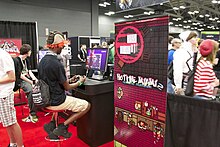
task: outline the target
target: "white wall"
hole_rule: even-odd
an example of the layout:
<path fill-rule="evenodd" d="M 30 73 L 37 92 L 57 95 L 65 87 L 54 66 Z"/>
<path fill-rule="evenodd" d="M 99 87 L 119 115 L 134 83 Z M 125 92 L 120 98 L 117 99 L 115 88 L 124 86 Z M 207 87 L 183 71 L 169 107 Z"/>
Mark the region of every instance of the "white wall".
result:
<path fill-rule="evenodd" d="M 104 37 L 108 37 L 110 36 L 110 32 L 115 32 L 115 30 L 114 23 L 119 22 L 126 21 L 126 20 L 122 18 L 108 17 L 110 16 L 99 15 L 99 36 Z"/>
<path fill-rule="evenodd" d="M 66 31 L 69 33 L 69 37 L 78 36 L 86 36 L 91 35 L 91 1 L 89 0 L 67 0 L 63 1 L 55 0 L 52 2 L 48 0 L 21 0 L 27 3 L 22 3 L 3 0 L 0 3 L 0 21 L 16 21 L 29 22 L 33 22 L 37 21 L 39 34 L 39 45 L 45 45 L 46 36 L 45 31 L 46 28 L 49 28 L 49 30 L 53 30 Z M 67 5 L 72 5 L 72 7 L 70 6 L 67 7 Z M 61 3 L 60 5 L 57 3 Z"/>

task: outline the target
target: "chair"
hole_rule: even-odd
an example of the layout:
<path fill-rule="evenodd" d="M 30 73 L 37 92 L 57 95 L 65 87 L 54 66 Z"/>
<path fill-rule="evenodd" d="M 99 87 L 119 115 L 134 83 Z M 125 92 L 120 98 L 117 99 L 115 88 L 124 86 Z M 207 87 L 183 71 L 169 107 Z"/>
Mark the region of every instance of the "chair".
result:
<path fill-rule="evenodd" d="M 53 113 L 52 118 L 53 119 L 55 120 L 56 128 L 58 126 L 59 120 L 59 112 L 63 112 L 65 110 L 55 110 L 57 111 L 53 110 L 50 110 L 46 108 L 42 108 L 42 112 L 43 111 L 47 113 Z M 48 141 L 54 141 L 58 143 L 58 147 L 62 146 L 61 145 L 61 142 L 65 140 L 67 140 L 67 138 L 61 138 L 60 136 L 58 140 L 51 139 L 47 136 L 44 138 Z"/>
<path fill-rule="evenodd" d="M 15 93 L 14 91 L 14 106 L 21 106 L 22 110 L 22 117 L 24 115 L 23 106 L 21 105 L 26 105 L 27 103 L 27 99 L 25 98 L 26 96 L 23 90 L 19 88 Z"/>

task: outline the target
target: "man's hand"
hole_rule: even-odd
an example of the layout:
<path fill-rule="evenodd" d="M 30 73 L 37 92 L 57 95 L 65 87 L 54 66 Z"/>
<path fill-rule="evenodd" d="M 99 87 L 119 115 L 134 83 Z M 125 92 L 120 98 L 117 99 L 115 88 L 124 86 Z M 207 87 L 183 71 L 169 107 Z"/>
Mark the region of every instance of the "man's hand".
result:
<path fill-rule="evenodd" d="M 175 94 L 182 95 L 184 95 L 184 90 L 181 88 L 176 88 L 175 90 Z"/>
<path fill-rule="evenodd" d="M 80 76 L 79 81 L 82 83 L 84 83 L 86 79 L 86 76 Z"/>
<path fill-rule="evenodd" d="M 69 83 L 74 83 L 78 81 L 80 76 L 78 75 L 74 75 L 73 77 L 69 79 Z"/>

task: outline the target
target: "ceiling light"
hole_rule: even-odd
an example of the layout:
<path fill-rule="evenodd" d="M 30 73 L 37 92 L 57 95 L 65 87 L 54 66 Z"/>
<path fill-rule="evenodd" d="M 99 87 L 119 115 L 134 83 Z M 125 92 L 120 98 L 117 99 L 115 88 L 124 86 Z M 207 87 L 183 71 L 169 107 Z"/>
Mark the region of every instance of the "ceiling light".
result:
<path fill-rule="evenodd" d="M 156 12 L 152 11 L 149 11 L 149 14 L 154 14 Z"/>
<path fill-rule="evenodd" d="M 193 15 L 194 15 L 194 12 L 190 11 L 189 10 L 188 14 Z"/>
<path fill-rule="evenodd" d="M 108 11 L 108 13 L 103 13 L 106 15 L 110 16 L 111 15 Z"/>
<path fill-rule="evenodd" d="M 197 25 L 197 23 L 192 23 L 192 25 Z"/>
<path fill-rule="evenodd" d="M 105 5 L 112 5 L 108 2 L 104 2 Z"/>
<path fill-rule="evenodd" d="M 212 4 L 213 3 L 215 4 L 219 2 L 216 0 L 212 0 Z"/>
<path fill-rule="evenodd" d="M 187 23 L 187 21 L 185 20 L 182 22 Z"/>
<path fill-rule="evenodd" d="M 181 9 L 185 9 L 187 7 L 183 6 L 180 6 Z"/>
<path fill-rule="evenodd" d="M 104 7 L 106 7 L 106 5 L 102 3 L 99 3 L 99 6 Z"/>
<path fill-rule="evenodd" d="M 204 18 L 204 15 L 199 15 L 200 18 Z"/>
<path fill-rule="evenodd" d="M 169 22 L 169 25 L 173 25 L 173 22 Z"/>
<path fill-rule="evenodd" d="M 206 17 L 210 17 L 210 15 L 209 14 L 205 14 Z"/>
<path fill-rule="evenodd" d="M 174 10 L 179 10 L 179 8 L 177 7 L 173 7 Z"/>

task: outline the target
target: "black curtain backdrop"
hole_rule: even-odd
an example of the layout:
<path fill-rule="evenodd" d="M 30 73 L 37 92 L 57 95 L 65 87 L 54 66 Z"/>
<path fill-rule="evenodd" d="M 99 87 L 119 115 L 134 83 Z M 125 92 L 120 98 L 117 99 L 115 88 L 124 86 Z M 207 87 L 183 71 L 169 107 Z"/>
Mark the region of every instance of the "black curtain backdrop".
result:
<path fill-rule="evenodd" d="M 220 147 L 220 102 L 215 100 L 202 100 L 189 97 L 176 95 L 172 95 L 168 94 L 167 101 L 166 129 L 165 140 L 165 147 Z"/>
<path fill-rule="evenodd" d="M 37 67 L 37 46 L 36 23 L 34 22 L 20 22 L 4 21 L 0 21 L 0 38 L 21 38 L 22 40 L 22 44 L 30 44 L 32 47 L 32 53 L 30 59 L 32 69 L 36 69 Z"/>

